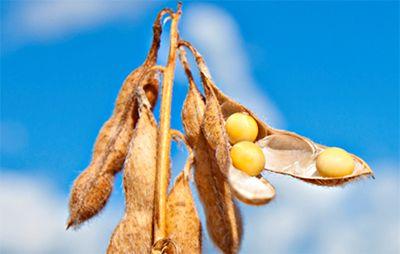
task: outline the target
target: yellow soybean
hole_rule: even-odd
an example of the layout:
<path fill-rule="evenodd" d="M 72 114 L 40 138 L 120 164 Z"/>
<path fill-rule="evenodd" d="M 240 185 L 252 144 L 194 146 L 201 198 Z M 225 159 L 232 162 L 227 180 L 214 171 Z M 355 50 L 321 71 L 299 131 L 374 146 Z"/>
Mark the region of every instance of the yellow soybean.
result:
<path fill-rule="evenodd" d="M 319 154 L 316 162 L 316 166 L 318 171 L 320 175 L 328 177 L 340 177 L 348 175 L 352 173 L 354 169 L 355 165 L 354 161 L 351 155 L 342 149 L 333 147 L 334 148 L 326 148 L 323 152 Z"/>
<path fill-rule="evenodd" d="M 234 145 L 231 149 L 230 153 L 232 161 L 234 167 L 246 173 L 251 176 L 255 176 L 261 173 L 264 168 L 265 164 L 265 157 L 260 147 L 255 144 L 251 142 L 246 141 L 242 141 Z"/>
<path fill-rule="evenodd" d="M 245 113 L 235 113 L 230 115 L 226 121 L 225 127 L 231 144 L 235 144 L 241 141 L 248 141 L 253 142 L 256 140 L 258 133 L 258 126 L 256 121 L 249 115 Z"/>

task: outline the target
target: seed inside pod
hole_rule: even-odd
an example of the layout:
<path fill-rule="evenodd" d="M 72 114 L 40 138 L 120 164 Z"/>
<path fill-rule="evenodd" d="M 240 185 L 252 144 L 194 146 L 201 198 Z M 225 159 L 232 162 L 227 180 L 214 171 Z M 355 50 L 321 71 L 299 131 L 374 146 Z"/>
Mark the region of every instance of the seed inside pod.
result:
<path fill-rule="evenodd" d="M 328 148 L 318 155 L 316 163 L 317 170 L 320 175 L 328 177 L 339 177 L 348 175 L 353 173 L 355 166 L 354 160 L 353 160 L 352 156 L 342 149 L 334 147 Z"/>
<path fill-rule="evenodd" d="M 253 142 L 256 140 L 258 133 L 258 125 L 254 118 L 249 115 L 250 114 L 244 113 L 234 113 L 227 118 L 225 125 L 226 130 L 231 144 L 235 144 L 241 141 L 248 141 Z"/>
<path fill-rule="evenodd" d="M 264 168 L 265 164 L 265 157 L 263 152 L 260 147 L 255 144 L 247 141 L 243 141 L 236 144 L 231 148 L 230 153 L 232 161 L 233 166 L 251 176 L 259 175 Z"/>
<path fill-rule="evenodd" d="M 252 178 L 246 174 L 235 174 L 238 173 L 243 173 L 238 170 L 226 170 L 230 163 L 224 159 L 226 158 L 225 143 L 230 142 L 225 142 L 224 135 L 228 136 L 226 133 L 225 126 L 223 126 L 224 131 L 222 134 L 219 115 L 222 114 L 225 121 L 230 116 L 235 113 L 245 112 L 255 119 L 258 125 L 258 133 L 256 144 L 261 147 L 267 159 L 265 169 L 271 172 L 288 175 L 314 184 L 326 186 L 332 186 L 341 185 L 359 178 L 363 176 L 373 176 L 373 172 L 366 162 L 354 155 L 350 154 L 354 161 L 355 165 L 353 173 L 342 177 L 331 177 L 321 176 L 318 172 L 316 166 L 316 156 L 318 151 L 324 151 L 326 147 L 313 142 L 309 139 L 292 132 L 275 129 L 262 121 L 253 113 L 239 103 L 231 99 L 215 86 L 204 60 L 201 55 L 189 42 L 181 41 L 180 43 L 190 49 L 195 56 L 201 75 L 206 95 L 207 109 L 205 113 L 205 123 L 202 128 L 208 143 L 215 151 L 218 164 L 221 171 L 225 177 L 229 175 L 229 179 L 234 179 L 239 181 L 229 180 L 232 188 L 238 187 L 241 182 L 238 178 L 248 177 Z M 253 186 L 250 183 L 244 187 Z M 245 192 L 241 192 L 243 198 Z M 237 195 L 238 190 L 234 190 Z"/>

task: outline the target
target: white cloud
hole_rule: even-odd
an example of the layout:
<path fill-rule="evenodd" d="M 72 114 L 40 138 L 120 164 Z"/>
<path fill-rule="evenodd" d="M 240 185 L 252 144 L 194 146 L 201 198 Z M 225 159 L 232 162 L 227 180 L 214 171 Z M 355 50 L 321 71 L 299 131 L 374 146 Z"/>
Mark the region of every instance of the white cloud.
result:
<path fill-rule="evenodd" d="M 65 224 L 67 217 L 67 197 L 62 195 L 58 195 L 50 183 L 35 177 L 29 177 L 22 174 L 2 173 L 0 180 L 0 253 L 83 253 L 87 254 L 94 253 L 105 253 L 108 241 L 114 227 L 121 217 L 123 205 L 119 205 L 120 209 L 106 208 L 103 214 L 102 214 L 92 222 L 85 225 L 77 231 L 65 231 Z"/>
<path fill-rule="evenodd" d="M 134 20 L 144 14 L 146 10 L 154 4 L 142 1 L 121 1 L 89 0 L 79 1 L 57 0 L 47 0 L 43 1 L 26 1 L 14 2 L 5 22 L 5 32 L 8 36 L 7 38 L 15 44 L 19 44 L 34 41 L 45 42 L 67 37 L 92 28 L 120 19 L 127 19 Z"/>
<path fill-rule="evenodd" d="M 325 188 L 312 185 L 284 176 L 267 174 L 267 178 L 274 184 L 277 190 L 277 197 L 273 203 L 261 207 L 242 206 L 242 213 L 245 224 L 244 238 L 241 253 L 297 253 L 355 253 L 396 253 L 400 250 L 399 239 L 400 235 L 399 178 L 396 172 L 397 167 L 392 164 L 379 164 L 372 167 L 378 170 L 376 180 L 366 180 L 347 185 L 343 188 Z M 2 173 L 0 180 L 0 253 L 105 253 L 110 235 L 122 216 L 123 204 L 112 201 L 100 216 L 76 231 L 65 231 L 65 223 L 67 216 L 67 196 L 58 194 L 49 182 L 37 177 L 14 173 Z M 206 235 L 204 245 L 205 253 L 216 253 L 216 249 L 212 247 Z"/>
<path fill-rule="evenodd" d="M 399 239 L 400 235 L 400 195 L 399 190 L 400 178 L 394 173 L 398 170 L 396 164 L 377 164 L 374 169 L 379 170 L 376 175 L 376 180 L 364 180 L 350 184 L 342 188 L 326 188 L 310 185 L 295 179 L 277 175 L 267 174 L 267 178 L 277 187 L 277 196 L 275 202 L 265 207 L 248 209 L 245 218 L 246 223 L 245 232 L 245 239 L 241 253 L 357 253 L 399 253 L 400 249 Z"/>
<path fill-rule="evenodd" d="M 185 11 L 181 23 L 183 38 L 192 42 L 199 50 L 203 55 L 209 66 L 216 82 L 225 93 L 247 106 L 274 127 L 284 127 L 284 119 L 265 91 L 256 82 L 253 77 L 249 60 L 238 26 L 233 18 L 227 13 L 221 9 L 212 5 L 202 5 L 190 5 Z"/>

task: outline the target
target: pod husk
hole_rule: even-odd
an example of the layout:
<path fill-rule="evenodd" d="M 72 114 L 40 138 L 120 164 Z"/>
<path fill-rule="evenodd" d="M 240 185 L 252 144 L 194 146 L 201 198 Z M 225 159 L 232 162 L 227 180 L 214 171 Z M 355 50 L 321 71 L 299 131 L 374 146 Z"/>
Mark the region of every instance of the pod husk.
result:
<path fill-rule="evenodd" d="M 181 48 L 180 57 L 189 80 L 189 90 L 182 109 L 182 116 L 183 124 L 189 144 L 193 148 L 195 157 L 194 168 L 194 177 L 199 196 L 201 201 L 206 218 L 207 229 L 210 237 L 214 244 L 224 253 L 237 253 L 240 248 L 242 237 L 242 221 L 239 208 L 234 201 L 229 184 L 221 173 L 215 160 L 215 156 L 212 150 L 209 146 L 201 130 L 201 125 L 204 119 L 205 101 L 195 84 L 185 57 L 185 53 Z"/>
<path fill-rule="evenodd" d="M 188 47 L 194 55 L 200 71 L 200 74 L 205 92 L 205 108 L 203 120 L 201 123 L 201 128 L 210 150 L 210 154 L 214 159 L 220 172 L 228 180 L 230 187 L 237 198 L 244 203 L 252 205 L 261 205 L 270 202 L 275 196 L 275 189 L 268 181 L 260 176 L 253 177 L 242 173 L 232 166 L 229 150 L 230 150 L 230 146 L 225 128 L 225 121 L 221 106 L 213 88 L 215 86 L 212 82 L 210 75 L 201 55 L 187 42 L 181 40 L 181 45 Z"/>
<path fill-rule="evenodd" d="M 164 9 L 159 14 L 153 26 L 153 41 L 148 55 L 143 65 L 139 67 L 128 75 L 117 97 L 114 110 L 112 115 L 101 128 L 94 146 L 92 158 L 89 165 L 77 178 L 74 182 L 71 191 L 69 205 L 69 211 L 70 215 L 67 224 L 67 229 L 71 226 L 75 227 L 99 213 L 105 205 L 113 189 L 114 177 L 121 169 L 128 151 L 128 146 L 134 131 L 134 128 L 137 121 L 137 104 L 133 97 L 134 92 L 137 87 L 143 87 L 148 99 L 153 107 L 156 102 L 158 94 L 158 81 L 156 77 L 156 73 L 149 73 L 149 71 L 156 63 L 158 50 L 160 45 L 161 27 L 160 21 L 163 15 L 170 10 Z"/>
<path fill-rule="evenodd" d="M 202 233 L 200 220 L 195 205 L 187 176 L 186 177 L 183 171 L 177 178 L 167 198 L 167 232 L 168 236 L 175 244 L 179 253 L 187 253 L 200 254 L 202 247 Z"/>
<path fill-rule="evenodd" d="M 315 144 L 316 150 L 315 155 L 299 163 L 295 163 L 294 165 L 289 165 L 286 167 L 278 168 L 270 166 L 270 169 L 267 169 L 268 171 L 281 174 L 290 176 L 312 184 L 323 186 L 338 186 L 346 184 L 353 181 L 361 179 L 367 177 L 374 177 L 372 171 L 366 162 L 365 162 L 360 158 L 353 154 L 350 154 L 353 158 L 355 164 L 355 168 L 352 174 L 340 177 L 329 177 L 321 176 L 318 172 L 316 168 L 316 159 L 319 153 L 323 152 L 327 147 L 319 144 Z M 260 140 L 260 146 L 262 147 L 264 140 Z M 264 150 L 267 148 L 264 146 Z"/>
<path fill-rule="evenodd" d="M 257 122 L 259 131 L 257 139 L 259 145 L 263 150 L 266 155 L 266 170 L 270 172 L 288 175 L 307 182 L 324 186 L 334 186 L 343 184 L 357 179 L 364 176 L 373 176 L 373 173 L 369 166 L 360 158 L 355 155 L 351 154 L 355 162 L 356 166 L 355 171 L 350 175 L 342 177 L 325 177 L 318 175 L 315 166 L 315 161 L 318 154 L 326 147 L 315 143 L 309 139 L 298 134 L 288 131 L 275 129 L 270 126 L 261 120 L 251 111 L 239 103 L 233 100 L 226 95 L 214 84 L 204 61 L 200 54 L 192 47 L 191 50 L 195 55 L 201 74 L 207 97 L 207 103 L 214 104 L 207 107 L 211 110 L 206 110 L 206 114 L 213 115 L 208 117 L 210 122 L 203 125 L 203 129 L 206 134 L 209 144 L 213 145 L 216 153 L 226 153 L 226 149 L 220 148 L 217 146 L 230 146 L 225 136 L 226 142 L 222 142 L 224 136 L 219 133 L 224 124 L 224 119 L 226 119 L 232 114 L 238 112 L 246 113 L 253 117 Z M 274 149 L 269 149 L 265 144 L 265 139 L 269 139 L 271 135 L 275 140 Z M 227 163 L 223 158 L 219 163 L 223 173 L 226 175 L 228 171 L 224 167 Z M 270 168 L 269 160 L 281 161 L 279 163 L 275 163 L 274 168 Z M 221 116 L 217 117 L 219 113 L 215 104 L 219 104 Z M 191 47 L 190 43 L 184 42 L 185 46 Z M 238 198 L 245 202 L 244 196 Z M 231 175 L 237 175 L 237 171 L 233 173 Z M 287 161 L 293 162 L 290 166 Z M 219 128 L 214 127 L 219 124 Z M 219 138 L 214 137 L 219 135 Z"/>
<path fill-rule="evenodd" d="M 139 98 L 140 107 L 139 108 L 139 119 L 129 147 L 129 152 L 126 160 L 124 164 L 124 174 L 123 181 L 126 202 L 125 215 L 113 233 L 110 242 L 107 253 L 150 253 L 152 248 L 153 240 L 153 227 L 154 197 L 156 170 L 157 142 L 157 127 L 150 105 L 142 92 Z"/>
<path fill-rule="evenodd" d="M 194 161 L 194 153 L 185 136 L 180 132 L 176 130 L 170 130 L 172 137 L 175 141 L 182 141 L 185 145 L 188 151 L 189 155 L 182 172 L 178 175 L 172 188 L 168 195 L 166 207 L 166 232 L 169 240 L 172 244 L 174 248 L 169 244 L 167 253 L 201 253 L 202 234 L 201 223 L 196 208 L 190 187 L 189 179 L 190 171 Z"/>

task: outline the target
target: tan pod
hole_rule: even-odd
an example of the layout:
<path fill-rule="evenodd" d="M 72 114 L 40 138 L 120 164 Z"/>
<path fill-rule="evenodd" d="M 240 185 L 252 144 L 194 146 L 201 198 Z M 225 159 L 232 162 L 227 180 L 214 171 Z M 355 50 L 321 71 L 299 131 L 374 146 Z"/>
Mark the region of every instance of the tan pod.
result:
<path fill-rule="evenodd" d="M 153 242 L 153 219 L 155 178 L 156 172 L 157 140 L 157 126 L 149 104 L 142 90 L 141 94 L 138 98 L 139 104 L 139 119 L 135 129 L 135 132 L 131 140 L 128 155 L 124 165 L 124 176 L 123 181 L 125 193 L 126 207 L 124 217 L 116 228 L 111 238 L 107 253 L 150 253 Z"/>
<path fill-rule="evenodd" d="M 94 146 L 92 159 L 88 167 L 75 180 L 71 190 L 69 205 L 69 211 L 70 215 L 67 224 L 67 228 L 71 226 L 77 226 L 97 214 L 105 205 L 111 193 L 114 181 L 114 175 L 121 170 L 123 164 L 128 151 L 128 146 L 134 131 L 135 125 L 138 117 L 136 100 L 134 98 L 134 92 L 137 87 L 143 87 L 152 106 L 156 103 L 158 92 L 158 81 L 155 72 L 150 73 L 151 68 L 156 65 L 157 53 L 160 45 L 161 27 L 161 17 L 170 10 L 166 9 L 160 12 L 153 26 L 153 41 L 148 55 L 143 65 L 139 67 L 128 75 L 117 97 L 113 114 L 101 128 Z"/>
<path fill-rule="evenodd" d="M 319 185 L 329 186 L 340 185 L 358 178 L 362 176 L 373 176 L 373 173 L 369 166 L 359 157 L 352 155 L 355 163 L 355 169 L 352 174 L 342 177 L 324 177 L 319 175 L 316 169 L 315 164 L 318 154 L 327 147 L 318 144 L 305 137 L 289 131 L 275 129 L 270 126 L 259 119 L 255 114 L 239 103 L 231 99 L 215 86 L 204 61 L 200 54 L 187 42 L 182 41 L 181 45 L 187 46 L 194 54 L 199 67 L 208 102 L 209 102 L 207 113 L 209 121 L 204 123 L 203 130 L 210 145 L 212 145 L 216 152 L 220 167 L 225 175 L 229 178 L 234 190 L 238 190 L 234 186 L 240 182 L 232 179 L 233 178 L 238 179 L 244 176 L 236 177 L 240 174 L 231 168 L 229 170 L 226 165 L 227 163 L 224 155 L 229 148 L 229 143 L 223 128 L 224 122 L 231 114 L 242 112 L 247 113 L 255 119 L 258 125 L 258 131 L 257 144 L 262 148 L 265 155 L 266 161 L 265 169 L 270 172 L 289 175 L 307 182 Z M 244 200 L 245 197 L 235 191 L 239 199 Z M 249 183 L 254 184 L 257 182 L 247 179 Z M 214 127 L 219 124 L 218 128 Z"/>
<path fill-rule="evenodd" d="M 225 253 L 237 253 L 240 247 L 242 236 L 242 221 L 239 209 L 234 201 L 229 184 L 221 173 L 216 163 L 214 153 L 213 153 L 201 131 L 201 124 L 203 121 L 205 106 L 204 99 L 198 90 L 194 82 L 185 57 L 184 51 L 181 50 L 180 54 L 181 60 L 184 65 L 186 73 L 189 79 L 189 90 L 182 109 L 182 116 L 183 124 L 188 140 L 194 151 L 195 159 L 195 163 L 194 178 L 206 218 L 207 229 L 211 239 L 218 248 Z"/>

